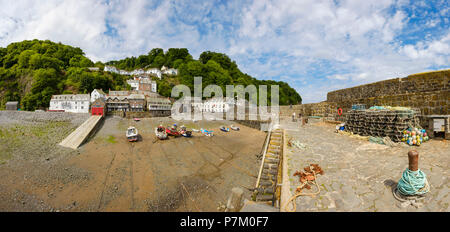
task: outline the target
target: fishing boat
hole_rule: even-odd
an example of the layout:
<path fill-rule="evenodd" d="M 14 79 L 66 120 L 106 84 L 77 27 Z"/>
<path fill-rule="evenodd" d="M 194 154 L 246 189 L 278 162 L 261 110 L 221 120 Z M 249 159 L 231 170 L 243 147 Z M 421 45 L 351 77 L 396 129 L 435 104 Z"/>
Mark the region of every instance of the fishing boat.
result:
<path fill-rule="evenodd" d="M 170 126 L 166 128 L 166 133 L 170 136 L 176 136 L 174 137 L 180 136 L 179 130 L 178 132 L 177 129 L 177 125 L 175 124 L 172 126 Z"/>
<path fill-rule="evenodd" d="M 166 129 L 161 125 L 156 128 L 155 129 L 155 133 L 158 139 L 163 140 L 168 138 L 168 136 L 166 132 Z"/>
<path fill-rule="evenodd" d="M 231 124 L 230 128 L 235 131 L 239 131 L 241 129 L 239 127 L 232 125 Z"/>
<path fill-rule="evenodd" d="M 230 129 L 223 126 L 222 127 L 221 125 L 220 130 L 224 132 L 229 132 L 230 130 Z"/>
<path fill-rule="evenodd" d="M 186 127 L 185 126 L 181 126 L 180 133 L 182 136 L 187 137 L 192 137 L 192 131 L 188 131 Z"/>
<path fill-rule="evenodd" d="M 129 142 L 133 142 L 138 141 L 138 130 L 134 127 L 131 126 L 127 129 L 126 134 L 127 138 Z"/>
<path fill-rule="evenodd" d="M 201 128 L 200 132 L 201 131 L 205 136 L 213 136 L 213 131 L 209 131 L 205 129 Z"/>
<path fill-rule="evenodd" d="M 195 129 L 193 128 L 192 131 L 197 133 L 201 131 L 197 129 Z"/>
<path fill-rule="evenodd" d="M 138 118 L 134 118 L 134 121 L 140 121 L 140 119 Z"/>

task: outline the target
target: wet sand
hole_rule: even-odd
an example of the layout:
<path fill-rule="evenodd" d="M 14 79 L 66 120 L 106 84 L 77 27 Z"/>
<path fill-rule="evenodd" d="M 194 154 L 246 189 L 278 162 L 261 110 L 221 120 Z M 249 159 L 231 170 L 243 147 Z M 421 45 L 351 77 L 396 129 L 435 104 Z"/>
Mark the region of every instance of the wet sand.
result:
<path fill-rule="evenodd" d="M 141 119 L 138 123 L 132 120 L 108 117 L 97 133 L 76 152 L 62 152 L 59 156 L 37 161 L 13 159 L 0 166 L 0 177 L 3 181 L 0 185 L 0 210 L 5 211 L 220 211 L 217 206 L 226 204 L 227 199 L 233 187 L 254 187 L 259 166 L 257 155 L 261 152 L 266 133 L 240 125 L 241 131 L 221 132 L 219 126 L 233 124 L 226 121 L 175 122 L 180 126 L 184 124 L 189 128 L 214 130 L 214 136 L 210 138 L 196 132 L 192 138 L 177 137 L 162 141 L 157 139 L 154 133 L 154 128 L 161 123 L 166 126 L 176 121 L 168 118 Z M 130 125 L 137 126 L 141 139 L 138 143 L 129 143 L 125 136 L 125 129 Z M 245 197 L 249 200 L 251 192 L 245 189 Z"/>

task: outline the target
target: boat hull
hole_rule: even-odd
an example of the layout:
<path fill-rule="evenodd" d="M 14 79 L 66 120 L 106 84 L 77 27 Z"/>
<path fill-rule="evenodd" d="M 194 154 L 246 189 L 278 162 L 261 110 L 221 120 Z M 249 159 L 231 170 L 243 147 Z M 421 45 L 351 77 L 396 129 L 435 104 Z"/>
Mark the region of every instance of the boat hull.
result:
<path fill-rule="evenodd" d="M 131 136 L 133 137 L 128 137 L 128 141 L 130 142 L 134 142 L 138 141 L 138 136 Z"/>
<path fill-rule="evenodd" d="M 155 130 L 155 134 L 158 139 L 163 140 L 168 138 L 168 136 L 166 132 L 165 128 L 161 127 L 162 128 L 156 128 Z"/>
<path fill-rule="evenodd" d="M 166 133 L 170 136 L 175 136 L 176 137 L 180 136 L 180 133 L 177 131 L 173 131 L 169 129 L 166 129 Z"/>
<path fill-rule="evenodd" d="M 130 127 L 127 129 L 126 136 L 129 142 L 134 142 L 138 141 L 138 131 L 137 129 L 133 127 Z"/>

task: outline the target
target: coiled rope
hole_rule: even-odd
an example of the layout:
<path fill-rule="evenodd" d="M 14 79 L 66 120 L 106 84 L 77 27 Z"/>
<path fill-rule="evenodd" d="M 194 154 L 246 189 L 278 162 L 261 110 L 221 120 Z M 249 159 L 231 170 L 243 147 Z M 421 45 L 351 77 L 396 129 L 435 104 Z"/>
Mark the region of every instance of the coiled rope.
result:
<path fill-rule="evenodd" d="M 314 197 L 320 194 L 320 188 L 318 184 L 316 179 L 316 175 L 315 171 L 312 171 L 312 172 L 314 176 L 314 180 L 313 181 L 309 181 L 311 182 L 317 187 L 317 191 L 313 193 L 302 193 L 301 190 L 298 193 L 291 197 L 285 205 L 284 207 L 286 212 L 295 212 L 296 210 L 296 204 L 295 200 L 300 196 L 309 196 Z M 303 188 L 308 182 L 304 182 L 297 188 L 299 189 Z M 288 208 L 289 204 L 292 204 L 292 208 Z"/>
<path fill-rule="evenodd" d="M 403 195 L 409 196 L 416 195 L 422 195 L 430 191 L 430 189 L 425 173 L 420 170 L 420 169 L 416 171 L 412 171 L 407 168 L 404 172 L 403 171 L 402 177 L 399 181 L 397 187 L 398 191 Z"/>

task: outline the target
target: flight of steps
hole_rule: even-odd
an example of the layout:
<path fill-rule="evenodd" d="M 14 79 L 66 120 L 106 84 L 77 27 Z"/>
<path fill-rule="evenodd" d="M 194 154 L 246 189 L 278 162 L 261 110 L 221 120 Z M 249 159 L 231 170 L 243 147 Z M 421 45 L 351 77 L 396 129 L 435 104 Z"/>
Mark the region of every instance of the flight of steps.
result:
<path fill-rule="evenodd" d="M 262 161 L 262 171 L 260 175 L 259 182 L 254 192 L 253 200 L 258 201 L 266 202 L 274 204 L 276 200 L 277 184 L 282 179 L 278 180 L 281 173 L 281 162 L 283 146 L 283 132 L 281 129 L 277 129 L 273 131 L 272 130 L 269 140 L 266 153 Z"/>
<path fill-rule="evenodd" d="M 62 141 L 59 145 L 70 148 L 75 149 L 77 149 L 87 138 L 90 134 L 91 132 L 101 120 L 103 116 L 94 115 L 89 118 L 74 131 Z"/>

